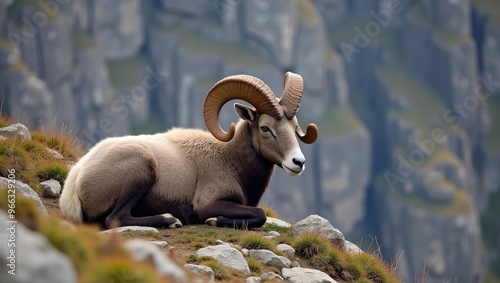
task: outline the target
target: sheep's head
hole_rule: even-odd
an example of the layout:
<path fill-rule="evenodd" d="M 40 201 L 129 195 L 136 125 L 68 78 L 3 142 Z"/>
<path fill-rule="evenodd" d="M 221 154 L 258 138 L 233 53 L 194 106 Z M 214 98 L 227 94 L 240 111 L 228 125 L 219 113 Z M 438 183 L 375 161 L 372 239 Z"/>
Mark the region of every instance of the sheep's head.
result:
<path fill-rule="evenodd" d="M 214 137 L 225 142 L 230 141 L 235 135 L 235 126 L 232 122 L 227 133 L 221 128 L 218 119 L 220 111 L 225 103 L 233 99 L 241 99 L 251 104 L 254 108 L 235 103 L 235 110 L 242 119 L 248 122 L 252 131 L 252 141 L 254 148 L 267 159 L 281 167 L 290 175 L 299 175 L 304 169 L 305 158 L 300 149 L 296 136 L 305 143 L 311 144 L 317 139 L 318 129 L 316 125 L 309 123 L 305 135 L 301 129 L 295 115 L 299 107 L 303 92 L 303 81 L 300 75 L 289 72 L 285 75 L 283 95 L 278 99 L 267 85 L 259 79 L 248 75 L 236 75 L 225 78 L 214 85 L 207 95 L 204 105 L 204 117 L 207 127 Z"/>

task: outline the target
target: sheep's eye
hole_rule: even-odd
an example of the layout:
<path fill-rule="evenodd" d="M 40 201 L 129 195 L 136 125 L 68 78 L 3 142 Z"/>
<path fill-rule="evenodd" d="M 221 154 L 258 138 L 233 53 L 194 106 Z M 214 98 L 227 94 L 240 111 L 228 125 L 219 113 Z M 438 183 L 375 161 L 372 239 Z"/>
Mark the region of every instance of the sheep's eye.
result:
<path fill-rule="evenodd" d="M 264 132 L 269 132 L 270 130 L 271 129 L 267 126 L 261 126 L 260 129 Z"/>

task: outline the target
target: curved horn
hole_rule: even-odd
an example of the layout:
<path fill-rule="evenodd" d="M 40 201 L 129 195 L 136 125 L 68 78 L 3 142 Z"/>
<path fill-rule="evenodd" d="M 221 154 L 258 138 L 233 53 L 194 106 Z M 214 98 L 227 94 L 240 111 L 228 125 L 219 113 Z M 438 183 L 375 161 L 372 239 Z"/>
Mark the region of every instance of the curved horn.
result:
<path fill-rule="evenodd" d="M 301 129 L 299 125 L 298 127 L 297 125 L 296 132 L 301 141 L 307 144 L 311 144 L 315 142 L 319 134 L 319 132 L 318 128 L 314 123 L 313 125 L 312 123 L 307 126 L 306 133 L 304 134 Z"/>
<path fill-rule="evenodd" d="M 219 120 L 219 113 L 225 103 L 234 99 L 241 99 L 251 104 L 256 108 L 258 112 L 272 116 L 277 119 L 283 118 L 283 111 L 271 89 L 262 81 L 255 77 L 247 75 L 234 75 L 225 78 L 216 83 L 209 91 L 205 99 L 203 111 L 204 119 L 207 127 L 214 137 L 222 141 L 226 142 L 232 139 L 235 133 L 235 124 L 231 123 L 227 133 L 220 127 Z"/>
<path fill-rule="evenodd" d="M 301 75 L 290 72 L 286 72 L 284 80 L 284 87 L 282 95 L 279 103 L 283 108 L 284 113 L 289 120 L 294 117 L 299 107 L 303 92 L 303 80 Z"/>

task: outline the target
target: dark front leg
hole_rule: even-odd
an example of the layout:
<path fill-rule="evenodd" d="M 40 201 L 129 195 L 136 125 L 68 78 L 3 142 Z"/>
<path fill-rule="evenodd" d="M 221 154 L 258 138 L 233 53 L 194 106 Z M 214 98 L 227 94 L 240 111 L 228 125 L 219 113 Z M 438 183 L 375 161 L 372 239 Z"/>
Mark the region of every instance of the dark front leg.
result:
<path fill-rule="evenodd" d="M 205 219 L 207 224 L 220 227 L 227 227 L 240 229 L 251 228 L 258 228 L 264 225 L 267 219 L 266 215 L 262 209 L 256 207 L 252 207 L 224 200 L 214 202 L 205 208 L 199 210 L 198 213 L 201 219 Z"/>

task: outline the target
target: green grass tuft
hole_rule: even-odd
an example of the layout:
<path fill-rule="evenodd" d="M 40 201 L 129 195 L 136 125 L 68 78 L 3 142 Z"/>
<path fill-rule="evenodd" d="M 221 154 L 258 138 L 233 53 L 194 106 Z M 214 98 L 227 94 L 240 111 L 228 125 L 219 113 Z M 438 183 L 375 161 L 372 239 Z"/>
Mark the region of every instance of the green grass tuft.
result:
<path fill-rule="evenodd" d="M 63 225 L 56 219 L 48 219 L 41 228 L 41 232 L 55 248 L 68 256 L 73 263 L 77 271 L 83 271 L 96 258 L 96 253 L 91 242 L 77 233 L 76 231 L 71 231 L 60 226 Z"/>
<path fill-rule="evenodd" d="M 260 262 L 255 259 L 251 258 L 246 258 L 250 271 L 260 275 L 261 274 L 263 269 L 263 265 Z"/>
<path fill-rule="evenodd" d="M 267 217 L 279 218 L 278 214 L 271 206 L 265 205 L 260 207 L 263 210 Z"/>
<path fill-rule="evenodd" d="M 252 249 L 265 249 L 273 251 L 275 251 L 275 246 L 274 242 L 270 239 L 266 238 L 263 236 L 256 233 L 248 233 L 248 235 L 246 235 L 242 238 L 240 243 L 243 248 Z"/>
<path fill-rule="evenodd" d="M 63 185 L 69 171 L 69 170 L 66 164 L 61 161 L 48 161 L 41 164 L 39 166 L 37 169 L 36 174 L 40 181 L 44 181 L 52 179 L 56 180 Z"/>
<path fill-rule="evenodd" d="M 203 265 L 210 267 L 214 272 L 214 276 L 216 280 L 225 280 L 230 278 L 232 274 L 232 272 L 226 267 L 219 262 L 212 258 L 209 260 L 201 261 L 200 264 Z"/>
<path fill-rule="evenodd" d="M 151 266 L 132 261 L 122 258 L 109 258 L 104 260 L 97 262 L 86 272 L 84 274 L 80 282 L 85 283 L 104 283 L 102 282 L 111 283 L 155 283 L 166 282 L 158 276 L 156 272 Z"/>
<path fill-rule="evenodd" d="M 313 233 L 308 233 L 299 236 L 296 238 L 292 245 L 296 251 L 297 254 L 305 258 L 311 258 L 314 256 L 326 251 L 329 244 L 328 240 L 323 236 Z"/>
<path fill-rule="evenodd" d="M 26 169 L 29 159 L 29 155 L 20 145 L 20 141 L 12 139 L 5 140 L 0 140 L 0 156 L 5 158 L 4 162 L 6 167 L 10 167 L 2 169 L 15 169 L 17 173 L 23 169 Z M 0 170 L 3 171 L 5 170 Z"/>
<path fill-rule="evenodd" d="M 290 231 L 291 229 L 291 227 L 285 227 L 274 224 L 266 224 L 265 226 L 260 229 L 263 231 L 275 231 L 281 233 L 285 233 Z"/>

